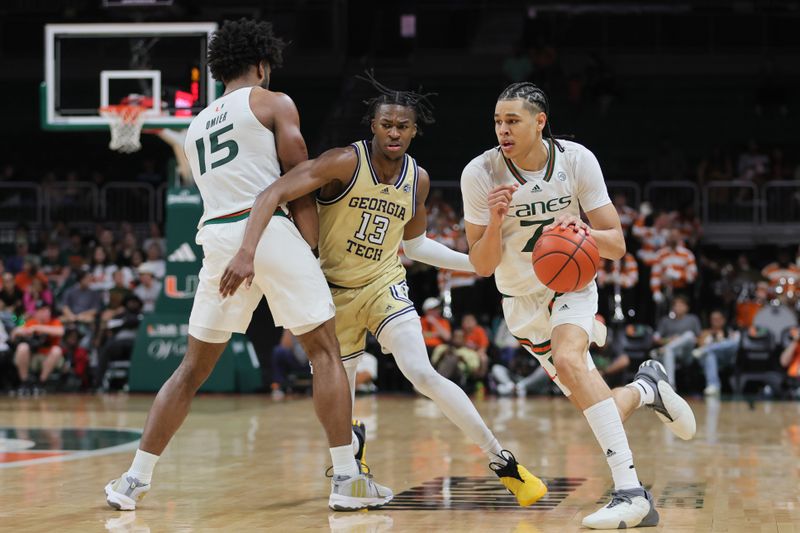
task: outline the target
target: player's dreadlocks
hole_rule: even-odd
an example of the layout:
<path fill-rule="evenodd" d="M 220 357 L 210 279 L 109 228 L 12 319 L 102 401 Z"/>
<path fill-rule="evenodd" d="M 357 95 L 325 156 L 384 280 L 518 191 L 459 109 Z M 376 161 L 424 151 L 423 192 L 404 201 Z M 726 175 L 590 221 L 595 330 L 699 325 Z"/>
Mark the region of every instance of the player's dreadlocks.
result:
<path fill-rule="evenodd" d="M 534 84 L 529 82 L 519 82 L 510 85 L 499 95 L 498 100 L 508 100 L 521 99 L 531 112 L 543 112 L 547 115 L 547 119 L 543 133 L 545 137 L 550 138 L 562 153 L 564 149 L 556 139 L 552 133 L 550 125 L 549 101 L 544 91 Z"/>
<path fill-rule="evenodd" d="M 274 35 L 272 24 L 265 21 L 258 22 L 242 18 L 237 21 L 228 20 L 223 23 L 222 27 L 215 31 L 209 43 L 208 56 L 209 67 L 214 78 L 220 81 L 227 82 L 246 73 L 251 66 L 257 65 L 262 61 L 267 61 L 272 69 L 276 69 L 282 65 L 282 52 L 287 43 Z"/>
<path fill-rule="evenodd" d="M 397 91 L 389 88 L 377 81 L 372 70 L 366 70 L 364 76 L 358 75 L 357 79 L 370 83 L 380 94 L 373 98 L 363 102 L 368 109 L 361 122 L 368 124 L 373 120 L 377 109 L 382 105 L 396 105 L 413 108 L 416 117 L 418 135 L 422 133 L 422 125 L 429 125 L 435 122 L 433 115 L 433 107 L 429 98 L 438 94 L 436 93 L 422 93 L 421 86 L 417 92 L 411 91 Z"/>

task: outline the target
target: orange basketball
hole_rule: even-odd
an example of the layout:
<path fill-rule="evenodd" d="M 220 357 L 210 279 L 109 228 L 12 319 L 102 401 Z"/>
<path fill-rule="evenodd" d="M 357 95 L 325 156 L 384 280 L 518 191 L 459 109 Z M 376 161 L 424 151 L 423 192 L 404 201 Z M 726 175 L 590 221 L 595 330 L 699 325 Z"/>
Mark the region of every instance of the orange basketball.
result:
<path fill-rule="evenodd" d="M 589 235 L 582 235 L 569 227 L 563 230 L 559 226 L 551 230 L 543 233 L 537 241 L 532 252 L 532 262 L 534 271 L 539 280 L 550 289 L 560 293 L 573 292 L 583 289 L 596 275 L 600 260 L 598 247 L 594 239 Z"/>

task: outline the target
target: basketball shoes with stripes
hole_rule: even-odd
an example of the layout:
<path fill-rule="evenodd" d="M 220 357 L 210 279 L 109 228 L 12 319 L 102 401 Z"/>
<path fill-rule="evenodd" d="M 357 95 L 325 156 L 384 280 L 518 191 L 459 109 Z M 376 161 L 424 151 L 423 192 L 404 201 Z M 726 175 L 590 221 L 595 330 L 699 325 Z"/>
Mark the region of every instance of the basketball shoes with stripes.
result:
<path fill-rule="evenodd" d="M 541 480 L 532 474 L 523 466 L 518 463 L 512 453 L 507 450 L 502 450 L 498 456 L 498 462 L 490 462 L 490 467 L 500 479 L 501 483 L 515 496 L 520 506 L 525 507 L 531 505 L 543 497 L 547 492 L 547 488 Z"/>
<path fill-rule="evenodd" d="M 333 475 L 331 483 L 331 493 L 329 499 L 329 508 L 335 511 L 355 511 L 365 509 L 377 509 L 390 502 L 394 496 L 391 490 L 376 483 L 370 474 L 362 472 L 355 476 L 349 476 Z"/>
<path fill-rule="evenodd" d="M 656 526 L 659 521 L 659 515 L 655 507 L 651 494 L 643 488 L 638 488 L 613 491 L 611 502 L 599 510 L 583 519 L 582 523 L 584 527 L 595 529 L 623 529 L 637 527 L 649 527 Z"/>
<path fill-rule="evenodd" d="M 127 511 L 132 511 L 136 509 L 136 505 L 145 495 L 150 489 L 152 485 L 142 483 L 137 479 L 125 473 L 119 478 L 111 481 L 106 485 L 105 490 L 108 505 L 116 510 Z"/>
<path fill-rule="evenodd" d="M 633 382 L 640 379 L 648 383 L 653 388 L 655 395 L 654 401 L 647 405 L 675 435 L 684 440 L 689 440 L 694 436 L 696 429 L 696 421 L 692 409 L 682 397 L 677 394 L 669 382 L 666 370 L 660 362 L 653 360 L 649 360 L 642 362 Z"/>

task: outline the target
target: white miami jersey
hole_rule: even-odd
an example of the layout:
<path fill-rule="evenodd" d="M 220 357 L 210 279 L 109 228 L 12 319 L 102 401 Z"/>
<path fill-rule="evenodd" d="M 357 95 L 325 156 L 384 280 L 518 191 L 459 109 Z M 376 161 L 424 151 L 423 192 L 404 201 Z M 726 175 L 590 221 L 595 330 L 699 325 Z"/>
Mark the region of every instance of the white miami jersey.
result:
<path fill-rule="evenodd" d="M 215 100 L 192 120 L 187 132 L 184 149 L 204 204 L 204 212 L 198 227 L 210 220 L 240 216 L 247 212 L 254 204 L 256 196 L 281 176 L 273 132 L 263 126 L 251 110 L 249 102 L 252 87 L 245 87 L 234 91 Z"/>
<path fill-rule="evenodd" d="M 590 211 L 611 203 L 598 161 L 588 149 L 578 143 L 559 140 L 565 152 L 560 151 L 551 140 L 544 141 L 549 155 L 545 167 L 539 171 L 531 172 L 520 169 L 497 147 L 485 152 L 471 161 L 464 169 L 461 180 L 465 219 L 469 223 L 486 226 L 490 220 L 488 197 L 491 190 L 500 185 L 517 183 L 519 187 L 513 195 L 509 211 L 502 225 L 502 254 L 501 261 L 495 272 L 497 286 L 502 295 L 521 296 L 539 292 L 546 288 L 536 276 L 531 265 L 532 250 L 544 227 L 553 222 L 555 217 L 562 214 L 580 215 L 580 210 Z"/>

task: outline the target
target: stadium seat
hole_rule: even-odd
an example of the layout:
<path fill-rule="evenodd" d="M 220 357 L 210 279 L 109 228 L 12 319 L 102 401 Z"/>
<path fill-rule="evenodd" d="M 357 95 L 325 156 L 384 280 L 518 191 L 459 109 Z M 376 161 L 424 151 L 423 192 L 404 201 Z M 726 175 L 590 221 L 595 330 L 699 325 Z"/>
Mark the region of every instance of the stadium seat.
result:
<path fill-rule="evenodd" d="M 734 374 L 731 378 L 731 385 L 736 395 L 741 395 L 749 383 L 757 383 L 770 386 L 774 392 L 781 391 L 784 375 L 781 371 L 772 334 L 764 328 L 752 327 L 742 332 L 739 349 L 736 358 Z"/>

